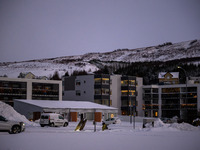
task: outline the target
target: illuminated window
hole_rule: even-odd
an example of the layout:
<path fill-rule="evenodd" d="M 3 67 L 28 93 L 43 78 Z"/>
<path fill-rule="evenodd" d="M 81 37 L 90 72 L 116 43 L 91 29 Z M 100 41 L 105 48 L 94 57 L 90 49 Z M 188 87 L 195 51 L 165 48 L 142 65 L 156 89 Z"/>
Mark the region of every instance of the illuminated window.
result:
<path fill-rule="evenodd" d="M 158 112 L 157 111 L 154 113 L 155 117 L 158 117 Z"/>
<path fill-rule="evenodd" d="M 101 84 L 101 78 L 95 78 L 94 81 L 95 79 L 95 84 Z"/>
<path fill-rule="evenodd" d="M 134 96 L 135 94 L 135 90 L 129 90 L 129 96 Z"/>
<path fill-rule="evenodd" d="M 102 78 L 102 84 L 109 84 L 110 80 L 109 82 L 109 78 Z"/>
<path fill-rule="evenodd" d="M 110 117 L 113 118 L 114 116 L 114 114 L 111 114 Z"/>
<path fill-rule="evenodd" d="M 121 86 L 128 86 L 128 80 L 122 80 L 121 82 Z"/>
<path fill-rule="evenodd" d="M 102 88 L 102 95 L 109 95 L 110 94 L 109 91 L 110 93 L 109 89 Z"/>
<path fill-rule="evenodd" d="M 129 85 L 131 86 L 135 86 L 135 80 L 129 80 Z"/>
<path fill-rule="evenodd" d="M 128 96 L 128 90 L 122 90 L 121 93 L 122 96 Z"/>

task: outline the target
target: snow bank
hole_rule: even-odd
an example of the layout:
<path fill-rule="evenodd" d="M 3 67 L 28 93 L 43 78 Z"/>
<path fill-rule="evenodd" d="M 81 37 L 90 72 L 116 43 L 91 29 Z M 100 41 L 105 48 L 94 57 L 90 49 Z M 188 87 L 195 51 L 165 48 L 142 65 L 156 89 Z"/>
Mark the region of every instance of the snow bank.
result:
<path fill-rule="evenodd" d="M 162 130 L 177 131 L 181 131 L 179 130 L 184 131 L 196 131 L 200 130 L 200 128 L 194 126 L 187 123 L 174 123 L 170 124 L 164 123 L 159 119 L 157 119 L 154 123 L 154 127 L 153 127 L 149 125 L 149 126 L 146 127 L 151 129 L 150 130 L 158 131 Z"/>
<path fill-rule="evenodd" d="M 0 115 L 4 117 L 8 120 L 15 121 L 24 122 L 26 125 L 31 126 L 38 126 L 38 124 L 31 122 L 29 120 L 28 121 L 26 117 L 20 114 L 13 109 L 13 107 L 9 106 L 11 105 L 5 104 L 6 103 L 0 101 Z"/>
<path fill-rule="evenodd" d="M 195 131 L 199 130 L 199 128 L 194 126 L 187 123 L 183 123 L 177 124 L 179 123 L 174 123 L 170 125 L 170 127 L 175 128 L 180 130 L 189 131 Z"/>

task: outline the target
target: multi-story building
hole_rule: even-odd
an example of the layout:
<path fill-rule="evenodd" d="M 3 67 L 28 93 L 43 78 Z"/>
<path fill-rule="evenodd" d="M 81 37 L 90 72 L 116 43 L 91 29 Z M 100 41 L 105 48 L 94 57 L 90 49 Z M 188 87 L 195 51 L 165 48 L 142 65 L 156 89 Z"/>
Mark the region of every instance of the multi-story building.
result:
<path fill-rule="evenodd" d="M 86 101 L 94 102 L 96 103 L 105 105 L 110 106 L 112 105 L 112 101 L 110 99 L 110 76 L 108 75 L 80 75 L 82 76 L 77 76 L 63 77 L 63 100 L 67 100 Z"/>
<path fill-rule="evenodd" d="M 111 82 L 112 80 L 111 89 L 112 93 L 111 94 L 112 106 L 118 108 L 118 110 L 119 114 L 124 115 L 133 115 L 134 110 L 135 108 L 136 114 L 136 115 L 141 116 L 143 115 L 142 108 L 142 91 L 143 79 L 138 77 L 129 76 L 115 75 L 111 75 Z"/>
<path fill-rule="evenodd" d="M 43 80 L 19 78 L 10 78 L 0 77 L 0 101 L 2 101 L 13 106 L 13 99 L 22 99 L 49 100 L 62 100 L 62 81 L 48 80 Z"/>
<path fill-rule="evenodd" d="M 89 101 L 94 102 L 100 104 L 111 106 L 118 108 L 119 115 L 120 114 L 125 115 L 129 115 L 133 113 L 133 110 L 135 107 L 138 115 L 142 115 L 142 92 L 138 95 L 136 91 L 137 89 L 141 91 L 143 82 L 142 83 L 142 78 L 130 77 L 132 76 L 112 75 L 81 75 L 83 76 L 78 76 L 64 77 L 63 80 L 63 100 Z M 139 99 L 141 100 L 137 99 L 137 94 Z M 136 80 L 138 79 L 138 83 Z"/>
<path fill-rule="evenodd" d="M 189 121 L 196 118 L 198 116 L 200 116 L 200 84 L 194 84 L 186 83 L 188 84 L 183 84 L 163 85 L 151 85 L 143 86 L 143 106 L 144 116 L 149 117 L 165 117 L 170 118 L 176 116 L 184 120 Z"/>

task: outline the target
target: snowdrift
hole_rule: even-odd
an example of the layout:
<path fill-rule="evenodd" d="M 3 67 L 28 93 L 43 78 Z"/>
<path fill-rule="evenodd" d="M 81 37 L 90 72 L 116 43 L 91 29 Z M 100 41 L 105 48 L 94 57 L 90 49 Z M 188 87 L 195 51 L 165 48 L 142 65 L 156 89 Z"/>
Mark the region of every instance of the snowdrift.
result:
<path fill-rule="evenodd" d="M 8 120 L 15 121 L 23 122 L 28 126 L 38 126 L 38 124 L 31 122 L 24 116 L 15 111 L 10 105 L 6 104 L 5 103 L 0 101 L 0 115 L 4 117 Z"/>
<path fill-rule="evenodd" d="M 174 123 L 170 124 L 164 123 L 159 119 L 157 119 L 154 124 L 154 128 L 150 126 L 149 127 L 150 129 L 155 131 L 158 130 L 156 131 L 163 130 L 169 130 L 174 131 L 172 130 L 177 131 L 177 130 L 180 131 L 195 131 L 200 130 L 200 128 L 198 127 L 196 127 L 187 123 Z"/>

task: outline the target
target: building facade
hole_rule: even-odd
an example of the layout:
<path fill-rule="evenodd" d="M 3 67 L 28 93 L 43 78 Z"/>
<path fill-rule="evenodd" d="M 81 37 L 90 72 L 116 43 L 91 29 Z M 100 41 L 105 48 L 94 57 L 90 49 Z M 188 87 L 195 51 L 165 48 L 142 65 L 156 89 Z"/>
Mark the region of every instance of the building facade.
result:
<path fill-rule="evenodd" d="M 17 78 L 8 78 L 0 77 L 0 101 L 2 101 L 13 106 L 13 99 L 24 99 L 43 100 L 62 100 L 62 81 L 44 80 Z"/>
<path fill-rule="evenodd" d="M 143 79 L 138 77 L 129 76 L 115 75 L 111 75 L 111 91 L 112 91 L 110 96 L 112 101 L 112 106 L 118 108 L 119 114 L 122 115 L 133 115 L 133 112 L 136 112 L 135 116 L 136 115 L 141 116 L 143 115 L 142 108 L 142 93 Z"/>
<path fill-rule="evenodd" d="M 179 117 L 179 118 L 187 121 L 190 122 L 194 119 L 200 116 L 200 84 L 194 84 L 186 83 L 188 84 L 183 84 L 163 85 L 153 85 L 143 86 L 143 106 L 144 116 L 149 117 L 160 117 L 158 118 L 164 117 L 171 118 L 175 116 Z"/>
<path fill-rule="evenodd" d="M 80 75 L 82 76 L 77 76 L 63 77 L 63 100 L 67 100 L 86 101 L 94 102 L 96 103 L 105 105 L 110 106 L 112 105 L 112 101 L 110 99 L 110 76 L 108 75 Z"/>
<path fill-rule="evenodd" d="M 143 82 L 142 78 L 138 78 L 129 76 L 115 75 L 83 75 L 79 76 L 63 77 L 63 100 L 67 99 L 68 100 L 85 101 L 89 101 L 113 107 L 118 108 L 118 114 L 123 115 L 129 115 L 133 114 L 133 110 L 135 109 L 137 113 L 137 115 L 142 115 L 142 88 Z M 139 95 L 137 91 L 137 90 L 140 90 Z"/>
<path fill-rule="evenodd" d="M 163 84 L 162 85 L 166 84 L 170 85 L 168 84 L 179 84 L 179 72 L 160 72 L 158 76 L 159 82 L 159 84 Z"/>

